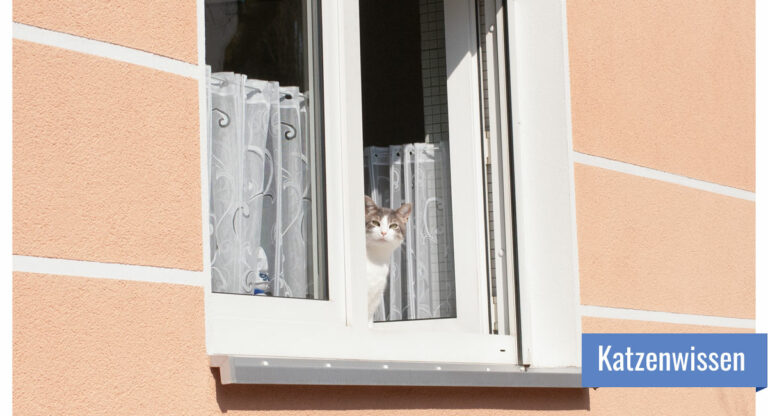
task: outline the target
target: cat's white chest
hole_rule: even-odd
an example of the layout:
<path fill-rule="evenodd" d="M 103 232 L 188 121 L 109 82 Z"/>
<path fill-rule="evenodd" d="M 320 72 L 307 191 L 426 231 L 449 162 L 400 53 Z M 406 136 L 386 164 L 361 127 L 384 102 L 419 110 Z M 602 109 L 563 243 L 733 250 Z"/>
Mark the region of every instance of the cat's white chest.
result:
<path fill-rule="evenodd" d="M 383 288 L 386 284 L 389 270 L 389 264 L 385 263 L 384 264 L 371 262 L 370 259 L 367 263 L 367 277 L 369 289 L 369 292 L 378 290 L 383 290 Z"/>
<path fill-rule="evenodd" d="M 368 291 L 367 295 L 368 299 L 368 309 L 369 321 L 372 322 L 373 316 L 378 308 L 382 299 L 382 295 L 386 287 L 387 283 L 389 268 L 389 262 L 374 262 L 368 259 L 367 264 L 367 270 L 366 277 L 368 285 Z"/>

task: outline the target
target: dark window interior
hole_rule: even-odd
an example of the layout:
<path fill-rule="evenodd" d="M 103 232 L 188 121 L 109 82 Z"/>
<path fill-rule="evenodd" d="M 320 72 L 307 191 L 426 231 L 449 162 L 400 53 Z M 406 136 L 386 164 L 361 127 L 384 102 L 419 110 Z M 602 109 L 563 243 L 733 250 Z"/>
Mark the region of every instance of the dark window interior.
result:
<path fill-rule="evenodd" d="M 385 146 L 425 141 L 425 128 L 422 77 L 419 2 L 414 0 L 366 0 L 360 2 L 361 66 L 364 146 Z M 298 86 L 302 92 L 309 88 L 305 48 L 306 2 L 302 0 L 207 0 L 206 5 L 206 63 L 211 66 L 212 72 L 229 71 L 244 74 L 250 78 L 277 81 L 282 85 Z"/>
<path fill-rule="evenodd" d="M 425 141 L 421 62 L 419 0 L 366 0 L 360 2 L 360 17 L 361 71 L 363 114 L 363 128 L 364 146 L 385 146 Z"/>
<path fill-rule="evenodd" d="M 206 12 L 206 63 L 212 67 L 212 72 L 230 71 L 246 75 L 250 78 L 277 81 L 283 86 L 298 86 L 302 92 L 308 89 L 308 78 L 305 71 L 307 67 L 305 47 L 306 7 L 306 0 L 209 0 L 205 2 Z"/>

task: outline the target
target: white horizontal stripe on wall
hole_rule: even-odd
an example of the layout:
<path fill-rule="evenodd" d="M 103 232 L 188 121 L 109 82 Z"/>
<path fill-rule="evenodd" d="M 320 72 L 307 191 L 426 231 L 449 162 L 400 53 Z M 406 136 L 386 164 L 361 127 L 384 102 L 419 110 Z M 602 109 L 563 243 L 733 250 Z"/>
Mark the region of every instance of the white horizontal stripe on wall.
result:
<path fill-rule="evenodd" d="M 706 191 L 750 201 L 755 201 L 755 193 L 737 188 L 691 178 L 624 162 L 614 160 L 573 151 L 573 156 L 574 162 L 624 173 L 671 183 L 687 187 Z"/>
<path fill-rule="evenodd" d="M 98 56 L 166 72 L 186 77 L 198 79 L 201 73 L 200 66 L 139 50 L 56 31 L 49 30 L 14 22 L 13 27 L 13 38 L 37 43 L 82 53 Z"/>
<path fill-rule="evenodd" d="M 755 329 L 755 320 L 751 319 L 732 318 L 715 316 L 688 314 L 631 309 L 598 306 L 586 305 L 581 305 L 581 310 L 582 316 L 588 317 L 618 319 L 646 321 L 679 324 L 724 327 L 747 329 Z"/>
<path fill-rule="evenodd" d="M 13 255 L 13 272 L 26 272 L 44 274 L 49 274 L 123 280 L 201 286 L 205 286 L 204 272 L 156 267 L 72 260 L 38 257 Z"/>

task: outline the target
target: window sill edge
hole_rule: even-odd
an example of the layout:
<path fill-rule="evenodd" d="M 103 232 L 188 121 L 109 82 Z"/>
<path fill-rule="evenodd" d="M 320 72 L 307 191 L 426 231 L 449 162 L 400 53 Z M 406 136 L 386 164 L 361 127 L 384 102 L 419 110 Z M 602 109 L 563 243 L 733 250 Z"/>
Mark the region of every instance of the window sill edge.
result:
<path fill-rule="evenodd" d="M 220 368 L 221 384 L 277 384 L 300 385 L 365 385 L 424 386 L 504 387 L 581 388 L 581 368 L 575 367 L 553 368 L 525 368 L 517 365 L 505 364 L 469 364 L 358 360 L 283 358 L 247 356 L 227 356 L 217 355 L 211 357 L 211 366 Z"/>

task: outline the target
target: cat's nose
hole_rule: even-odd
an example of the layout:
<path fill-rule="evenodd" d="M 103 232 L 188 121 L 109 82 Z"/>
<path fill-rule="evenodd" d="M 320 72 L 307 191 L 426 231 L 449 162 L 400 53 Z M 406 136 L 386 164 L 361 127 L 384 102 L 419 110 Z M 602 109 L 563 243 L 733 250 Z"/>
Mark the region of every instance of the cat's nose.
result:
<path fill-rule="evenodd" d="M 386 236 L 386 231 L 381 231 L 381 234 L 382 236 Z"/>

